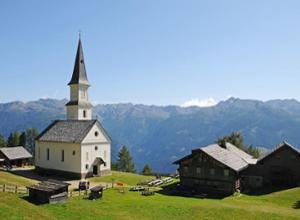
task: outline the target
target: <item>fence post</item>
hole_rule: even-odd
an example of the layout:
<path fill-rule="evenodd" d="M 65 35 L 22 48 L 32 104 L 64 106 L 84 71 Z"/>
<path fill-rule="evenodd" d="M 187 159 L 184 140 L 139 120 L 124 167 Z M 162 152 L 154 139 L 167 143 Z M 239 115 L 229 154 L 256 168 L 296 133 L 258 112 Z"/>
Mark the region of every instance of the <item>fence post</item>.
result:
<path fill-rule="evenodd" d="M 3 192 L 6 192 L 6 184 L 3 184 Z"/>
<path fill-rule="evenodd" d="M 81 190 L 79 190 L 79 197 L 81 194 Z"/>
<path fill-rule="evenodd" d="M 16 184 L 15 189 L 15 194 L 19 193 L 18 192 L 18 186 Z"/>

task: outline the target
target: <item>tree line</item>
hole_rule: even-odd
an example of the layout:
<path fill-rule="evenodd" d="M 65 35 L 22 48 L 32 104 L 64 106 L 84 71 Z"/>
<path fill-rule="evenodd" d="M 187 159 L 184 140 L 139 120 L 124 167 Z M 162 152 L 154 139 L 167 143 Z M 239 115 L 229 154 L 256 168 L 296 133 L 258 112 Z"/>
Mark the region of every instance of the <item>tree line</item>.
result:
<path fill-rule="evenodd" d="M 29 128 L 22 132 L 16 131 L 11 132 L 6 141 L 5 137 L 1 134 L 0 135 L 0 147 L 9 147 L 22 146 L 26 148 L 30 153 L 34 153 L 35 141 L 36 136 L 37 138 L 38 133 L 37 129 L 33 128 Z"/>

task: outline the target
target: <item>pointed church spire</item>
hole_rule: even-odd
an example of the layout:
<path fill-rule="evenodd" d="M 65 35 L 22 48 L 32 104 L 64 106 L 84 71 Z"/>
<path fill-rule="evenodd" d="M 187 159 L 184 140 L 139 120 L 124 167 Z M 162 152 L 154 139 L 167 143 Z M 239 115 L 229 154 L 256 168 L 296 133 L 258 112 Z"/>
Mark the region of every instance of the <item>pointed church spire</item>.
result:
<path fill-rule="evenodd" d="M 79 34 L 79 39 L 77 51 L 75 61 L 73 73 L 71 80 L 68 84 L 68 85 L 77 84 L 81 84 L 89 86 L 90 85 L 88 81 L 86 72 L 84 59 L 82 46 L 81 39 L 80 35 Z"/>

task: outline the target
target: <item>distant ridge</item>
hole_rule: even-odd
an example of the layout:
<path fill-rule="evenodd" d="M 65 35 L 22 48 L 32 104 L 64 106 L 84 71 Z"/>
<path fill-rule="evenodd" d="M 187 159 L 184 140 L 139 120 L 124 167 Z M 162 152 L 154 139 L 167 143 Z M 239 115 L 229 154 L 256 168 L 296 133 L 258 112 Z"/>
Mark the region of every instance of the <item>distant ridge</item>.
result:
<path fill-rule="evenodd" d="M 250 100 L 244 100 L 236 98 L 232 98 L 219 102 L 216 106 L 202 108 L 198 107 L 161 106 L 126 103 L 122 104 L 115 104 L 95 105 L 94 110 L 94 117 L 98 116 L 113 139 L 113 157 L 116 158 L 117 152 L 122 143 L 129 147 L 139 169 L 146 163 L 150 163 L 154 169 L 161 172 L 174 171 L 175 167 L 171 165 L 173 161 L 188 153 L 190 149 L 213 143 L 217 138 L 234 131 L 239 131 L 244 134 L 246 143 L 270 149 L 284 140 L 288 140 L 293 145 L 300 147 L 300 102 L 294 99 L 264 101 Z M 24 103 L 19 101 L 0 104 L 0 132 L 7 137 L 12 130 L 23 130 L 29 127 L 37 127 L 41 132 L 52 120 L 65 118 L 65 104 L 68 100 L 44 99 Z"/>

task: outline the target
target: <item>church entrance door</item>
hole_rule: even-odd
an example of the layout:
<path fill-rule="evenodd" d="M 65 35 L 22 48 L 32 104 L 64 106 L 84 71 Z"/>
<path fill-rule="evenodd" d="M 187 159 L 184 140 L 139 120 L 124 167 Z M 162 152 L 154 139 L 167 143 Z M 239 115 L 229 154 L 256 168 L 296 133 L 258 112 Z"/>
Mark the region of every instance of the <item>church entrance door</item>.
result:
<path fill-rule="evenodd" d="M 93 167 L 93 175 L 98 175 L 98 167 L 99 166 L 95 165 Z"/>

